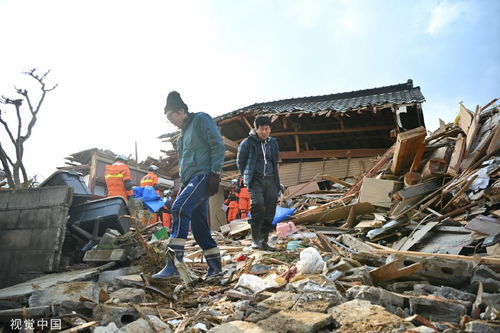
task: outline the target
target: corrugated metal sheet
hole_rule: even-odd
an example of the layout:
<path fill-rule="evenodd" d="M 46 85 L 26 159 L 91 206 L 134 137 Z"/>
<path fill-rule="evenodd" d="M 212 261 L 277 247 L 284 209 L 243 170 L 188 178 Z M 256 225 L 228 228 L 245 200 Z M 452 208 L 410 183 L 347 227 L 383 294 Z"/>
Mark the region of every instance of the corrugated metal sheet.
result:
<path fill-rule="evenodd" d="M 286 186 L 289 186 L 310 181 L 316 176 L 324 174 L 339 178 L 353 178 L 360 175 L 364 172 L 363 167 L 364 164 L 365 171 L 369 169 L 376 159 L 368 157 L 366 158 L 336 159 L 334 159 L 323 161 L 293 163 L 288 163 L 281 165 L 279 170 L 281 183 Z"/>

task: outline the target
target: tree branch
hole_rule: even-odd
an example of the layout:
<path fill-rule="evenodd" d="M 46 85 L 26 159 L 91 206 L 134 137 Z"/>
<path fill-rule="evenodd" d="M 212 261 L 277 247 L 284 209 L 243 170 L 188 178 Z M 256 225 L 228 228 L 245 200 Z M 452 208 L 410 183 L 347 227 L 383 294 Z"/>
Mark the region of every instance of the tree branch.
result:
<path fill-rule="evenodd" d="M 46 88 L 45 80 L 50 70 L 40 75 L 36 73 L 37 69 L 34 68 L 24 73 L 33 78 L 39 83 L 42 94 L 35 107 L 30 98 L 28 91 L 25 89 L 20 89 L 14 86 L 16 92 L 25 98 L 23 99 L 11 99 L 4 96 L 0 96 L 0 104 L 7 104 L 14 105 L 18 122 L 17 131 L 17 137 L 14 136 L 6 120 L 2 118 L 2 112 L 0 109 L 0 120 L 15 148 L 16 156 L 15 162 L 9 157 L 4 149 L 0 145 L 0 160 L 5 169 L 9 179 L 9 186 L 19 188 L 28 187 L 30 182 L 23 162 L 24 148 L 25 141 L 31 136 L 33 127 L 36 123 L 38 114 L 48 91 L 54 90 L 58 85 L 56 84 L 50 88 Z M 22 136 L 23 124 L 21 114 L 21 107 L 24 99 L 27 102 L 29 111 L 31 114 L 31 118 L 27 127 L 26 135 Z M 22 173 L 23 182 L 21 182 L 19 171 Z"/>
<path fill-rule="evenodd" d="M 2 112 L 0 109 L 0 122 L 5 128 L 11 140 L 14 145 L 16 144 L 16 140 L 14 138 L 12 133 L 9 128 L 7 123 L 3 120 L 1 116 L 2 116 Z"/>
<path fill-rule="evenodd" d="M 6 161 L 12 166 L 14 165 L 13 161 L 12 161 L 3 148 L 0 142 L 0 156 L 5 156 Z M 8 168 L 8 165 L 7 166 Z"/>

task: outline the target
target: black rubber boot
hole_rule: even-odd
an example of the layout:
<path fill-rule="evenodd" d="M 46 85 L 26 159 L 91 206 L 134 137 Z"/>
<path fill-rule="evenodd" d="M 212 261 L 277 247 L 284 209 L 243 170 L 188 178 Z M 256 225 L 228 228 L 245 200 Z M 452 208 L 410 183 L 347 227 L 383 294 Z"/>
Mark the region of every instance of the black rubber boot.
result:
<path fill-rule="evenodd" d="M 269 233 L 267 230 L 266 232 L 262 232 L 262 238 L 261 249 L 265 251 L 275 252 L 277 249 L 269 245 L 268 242 L 269 237 Z"/>
<path fill-rule="evenodd" d="M 204 251 L 204 255 L 208 266 L 208 271 L 206 277 L 209 277 L 222 273 L 222 265 L 220 252 L 218 247 L 216 247 L 211 249 Z"/>
<path fill-rule="evenodd" d="M 180 276 L 179 272 L 170 258 L 167 258 L 165 266 L 161 271 L 152 275 L 151 278 L 155 280 L 161 280 L 168 279 L 174 277 Z M 168 246 L 171 249 L 175 251 L 177 260 L 180 262 L 183 262 L 184 251 L 184 247 L 185 239 L 171 239 Z"/>
<path fill-rule="evenodd" d="M 262 242 L 260 228 L 257 226 L 253 224 L 251 224 L 252 243 L 251 248 L 254 249 L 260 249 L 262 245 Z"/>

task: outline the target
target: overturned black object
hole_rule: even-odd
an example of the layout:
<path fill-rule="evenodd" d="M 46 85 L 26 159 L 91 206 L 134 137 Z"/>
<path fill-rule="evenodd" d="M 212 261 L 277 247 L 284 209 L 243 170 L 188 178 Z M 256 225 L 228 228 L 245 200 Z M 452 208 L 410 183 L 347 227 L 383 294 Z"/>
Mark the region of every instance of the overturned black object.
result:
<path fill-rule="evenodd" d="M 72 205 L 74 206 L 85 202 L 91 199 L 91 193 L 82 178 L 80 174 L 75 172 L 65 171 L 60 170 L 55 172 L 39 185 L 39 187 L 59 186 L 64 185 L 73 188 L 73 198 Z"/>
<path fill-rule="evenodd" d="M 69 221 L 70 229 L 84 238 L 89 239 L 92 237 L 99 237 L 103 235 L 108 228 L 116 230 L 122 234 L 127 233 L 131 225 L 131 221 L 130 212 L 125 200 L 121 197 L 116 196 L 87 202 L 70 208 L 70 217 Z"/>

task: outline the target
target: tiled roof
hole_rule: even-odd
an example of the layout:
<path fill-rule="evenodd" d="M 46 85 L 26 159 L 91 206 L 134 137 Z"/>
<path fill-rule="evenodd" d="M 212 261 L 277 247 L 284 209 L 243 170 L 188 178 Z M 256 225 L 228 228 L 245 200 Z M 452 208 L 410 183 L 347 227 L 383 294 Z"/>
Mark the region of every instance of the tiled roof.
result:
<path fill-rule="evenodd" d="M 301 112 L 315 112 L 327 110 L 337 112 L 343 112 L 368 107 L 379 106 L 387 104 L 391 104 L 420 103 L 426 101 L 420 90 L 420 87 L 413 87 L 413 81 L 410 79 L 405 83 L 369 89 L 340 93 L 318 96 L 314 96 L 288 99 L 262 103 L 257 103 L 231 112 L 217 117 L 217 119 L 223 119 L 250 110 L 259 110 L 265 112 L 277 113 L 298 111 Z"/>

